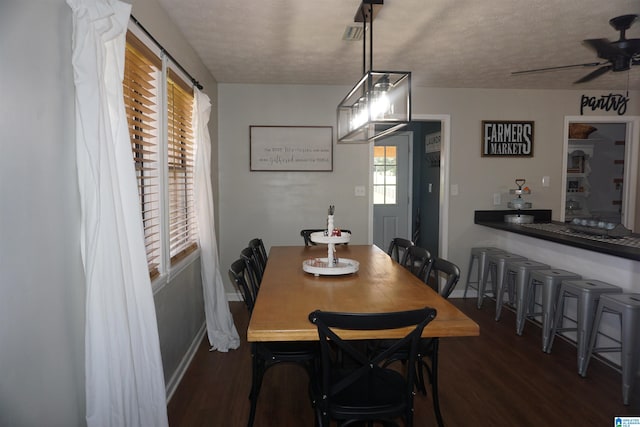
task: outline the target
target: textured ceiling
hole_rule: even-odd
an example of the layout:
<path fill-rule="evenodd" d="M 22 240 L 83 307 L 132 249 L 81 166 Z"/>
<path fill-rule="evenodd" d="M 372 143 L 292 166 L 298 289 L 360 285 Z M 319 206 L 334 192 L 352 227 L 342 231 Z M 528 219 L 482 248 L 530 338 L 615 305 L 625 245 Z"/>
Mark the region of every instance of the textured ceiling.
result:
<path fill-rule="evenodd" d="M 373 69 L 411 71 L 414 86 L 458 88 L 598 89 L 605 90 L 640 89 L 640 65 L 627 72 L 610 72 L 592 82 L 576 85 L 572 83 L 595 68 L 583 68 L 516 76 L 510 75 L 512 71 L 598 61 L 596 54 L 581 43 L 583 39 L 598 38 L 618 39 L 618 34 L 608 23 L 610 18 L 625 14 L 640 14 L 640 0 L 387 0 L 374 21 Z M 352 24 L 359 0 L 184 0 L 159 0 L 217 80 L 226 83 L 309 84 L 353 85 L 362 73 L 362 42 L 342 41 L 345 26 Z M 640 38 L 640 20 L 627 33 L 627 38 Z"/>

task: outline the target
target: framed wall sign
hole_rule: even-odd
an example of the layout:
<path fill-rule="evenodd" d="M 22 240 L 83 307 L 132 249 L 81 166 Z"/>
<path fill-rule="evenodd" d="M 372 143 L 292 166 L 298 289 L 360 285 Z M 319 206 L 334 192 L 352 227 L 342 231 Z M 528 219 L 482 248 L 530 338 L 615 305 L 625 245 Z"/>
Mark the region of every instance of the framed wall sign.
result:
<path fill-rule="evenodd" d="M 425 135 L 425 153 L 431 153 L 440 151 L 441 141 L 441 132 L 436 132 Z"/>
<path fill-rule="evenodd" d="M 333 171 L 333 126 L 250 126 L 250 171 Z"/>
<path fill-rule="evenodd" d="M 482 151 L 481 153 L 483 157 L 533 157 L 534 125 L 534 121 L 482 121 Z"/>

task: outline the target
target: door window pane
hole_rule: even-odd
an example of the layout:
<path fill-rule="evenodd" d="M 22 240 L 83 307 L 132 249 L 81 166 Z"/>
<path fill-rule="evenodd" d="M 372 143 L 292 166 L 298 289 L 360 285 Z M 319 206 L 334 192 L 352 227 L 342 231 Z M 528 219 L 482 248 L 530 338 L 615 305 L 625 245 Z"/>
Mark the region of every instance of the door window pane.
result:
<path fill-rule="evenodd" d="M 383 204 L 392 205 L 397 203 L 396 197 L 397 177 L 397 148 L 394 146 L 374 146 L 374 169 L 373 173 L 374 195 L 374 204 Z"/>

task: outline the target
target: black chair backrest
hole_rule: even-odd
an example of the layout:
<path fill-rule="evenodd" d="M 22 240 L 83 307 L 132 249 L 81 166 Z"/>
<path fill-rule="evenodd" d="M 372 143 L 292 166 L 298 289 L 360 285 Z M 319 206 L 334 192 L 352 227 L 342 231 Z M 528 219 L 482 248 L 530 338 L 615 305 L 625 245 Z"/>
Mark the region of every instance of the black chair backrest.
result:
<path fill-rule="evenodd" d="M 240 254 L 240 258 L 245 262 L 247 271 L 246 272 L 247 279 L 250 286 L 254 294 L 254 296 L 257 295 L 262 279 L 262 274 L 257 265 L 255 257 L 251 248 L 247 247 L 242 250 Z"/>
<path fill-rule="evenodd" d="M 408 366 L 413 366 L 417 356 L 419 341 L 424 328 L 436 315 L 436 310 L 428 307 L 421 309 L 406 311 L 386 313 L 344 313 L 328 312 L 317 310 L 309 314 L 309 320 L 316 325 L 320 341 L 321 355 L 321 378 L 320 387 L 327 400 L 321 404 L 329 405 L 332 398 L 349 386 L 359 381 L 363 381 L 363 377 L 374 375 L 380 377 L 376 372 L 387 370 L 381 366 L 385 360 L 402 348 L 409 348 Z M 412 326 L 414 328 L 403 338 L 396 340 L 382 352 L 370 352 L 340 337 L 338 330 L 382 330 L 403 328 Z M 335 353 L 336 347 L 343 357 L 347 356 L 356 364 L 347 376 L 342 375 L 337 382 L 333 382 L 335 376 L 331 370 L 342 368 L 333 363 L 332 358 Z M 406 369 L 406 387 L 407 398 L 410 402 L 414 387 L 415 369 Z"/>
<path fill-rule="evenodd" d="M 245 260 L 241 258 L 233 262 L 229 270 L 229 276 L 232 281 L 240 292 L 249 312 L 252 313 L 257 292 L 250 283 L 251 280 L 250 273 L 247 268 L 247 264 Z"/>
<path fill-rule="evenodd" d="M 267 254 L 262 239 L 259 238 L 255 238 L 250 241 L 248 245 L 252 250 L 254 254 L 255 259 L 261 271 L 261 274 L 263 274 L 266 267 L 267 259 Z"/>
<path fill-rule="evenodd" d="M 426 249 L 418 246 L 410 246 L 405 252 L 403 257 L 401 263 L 405 268 L 413 273 L 417 277 L 424 281 L 426 280 L 427 274 L 430 270 L 433 259 L 430 252 Z"/>
<path fill-rule="evenodd" d="M 455 286 L 458 282 L 460 278 L 460 270 L 458 266 L 453 263 L 442 258 L 435 257 L 427 274 L 425 282 L 435 290 L 438 291 L 440 277 L 445 277 L 445 283 L 439 293 L 442 297 L 447 298 L 449 297 Z"/>
<path fill-rule="evenodd" d="M 312 241 L 310 235 L 315 232 L 323 232 L 327 230 L 325 229 L 301 229 L 300 234 L 304 240 L 305 246 L 314 246 L 317 244 L 316 243 Z M 351 231 L 347 229 L 341 229 L 342 232 L 345 232 L 351 234 Z"/>
<path fill-rule="evenodd" d="M 259 262 L 254 252 L 251 247 L 246 247 L 240 252 L 240 257 L 245 260 L 248 266 L 252 273 L 255 277 L 255 284 L 258 288 L 262 280 L 262 270 L 259 266 Z"/>
<path fill-rule="evenodd" d="M 400 263 L 404 256 L 405 251 L 410 247 L 416 245 L 412 241 L 407 239 L 396 237 L 391 242 L 389 248 L 387 252 L 396 262 Z"/>
<path fill-rule="evenodd" d="M 303 237 L 305 245 L 305 246 L 309 246 L 316 245 L 316 243 L 312 241 L 311 241 L 310 237 L 311 233 L 326 231 L 323 229 L 302 229 L 299 234 Z"/>

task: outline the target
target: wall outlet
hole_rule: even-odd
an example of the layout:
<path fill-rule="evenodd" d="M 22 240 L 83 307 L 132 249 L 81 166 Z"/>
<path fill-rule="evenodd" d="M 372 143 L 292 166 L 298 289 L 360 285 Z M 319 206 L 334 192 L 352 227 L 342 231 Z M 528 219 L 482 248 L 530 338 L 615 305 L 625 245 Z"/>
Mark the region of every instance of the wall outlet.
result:
<path fill-rule="evenodd" d="M 493 193 L 493 205 L 496 206 L 501 204 L 501 194 L 499 193 Z"/>

